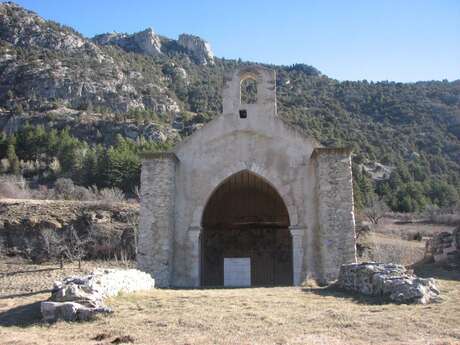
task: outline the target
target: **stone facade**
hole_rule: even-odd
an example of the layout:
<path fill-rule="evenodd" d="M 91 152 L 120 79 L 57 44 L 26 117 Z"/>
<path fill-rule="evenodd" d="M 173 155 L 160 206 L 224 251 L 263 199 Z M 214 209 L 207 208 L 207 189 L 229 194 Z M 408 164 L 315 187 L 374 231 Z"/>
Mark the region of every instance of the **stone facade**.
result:
<path fill-rule="evenodd" d="M 174 154 L 154 154 L 144 161 L 141 177 L 142 192 L 141 215 L 139 224 L 137 260 L 139 268 L 147 272 L 151 273 L 160 287 L 170 285 L 173 263 L 174 216 L 175 200 L 175 178 L 177 158 Z"/>
<path fill-rule="evenodd" d="M 351 161 L 349 149 L 323 148 L 316 148 L 312 156 L 316 169 L 317 180 L 316 185 L 317 209 L 319 219 L 318 224 L 318 232 L 319 266 L 322 270 L 322 278 L 326 281 L 332 280 L 336 278 L 340 268 L 341 263 L 355 261 L 355 237 L 353 232 L 342 230 L 347 229 L 353 229 L 355 223 L 354 218 Z"/>
<path fill-rule="evenodd" d="M 286 124 L 277 114 L 276 101 L 276 80 L 274 71 L 265 68 L 248 66 L 224 76 L 223 113 L 177 146 L 171 153 L 145 155 L 143 162 L 141 184 L 141 205 L 138 264 L 141 269 L 152 274 L 158 286 L 196 287 L 201 285 L 203 214 L 214 192 L 233 176 L 245 171 L 260 183 L 276 191 L 285 204 L 289 220 L 289 229 L 292 240 L 292 283 L 299 286 L 306 278 L 328 281 L 336 279 L 341 264 L 355 262 L 355 240 L 353 206 L 350 150 L 321 148 L 319 143 Z M 248 77 L 257 82 L 257 101 L 253 104 L 241 104 L 240 85 Z"/>

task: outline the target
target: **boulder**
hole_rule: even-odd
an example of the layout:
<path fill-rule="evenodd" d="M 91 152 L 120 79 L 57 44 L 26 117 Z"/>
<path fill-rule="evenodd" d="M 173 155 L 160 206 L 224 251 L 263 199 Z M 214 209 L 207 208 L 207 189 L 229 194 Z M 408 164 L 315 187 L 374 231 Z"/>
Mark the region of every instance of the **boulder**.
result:
<path fill-rule="evenodd" d="M 361 264 L 355 263 L 342 265 L 340 270 L 339 277 L 337 284 L 340 288 L 370 296 L 374 296 L 398 303 L 414 303 L 425 304 L 440 301 L 440 293 L 435 284 L 435 280 L 431 278 L 426 279 L 418 277 L 406 270 L 404 266 L 395 264 L 387 264 L 370 262 Z"/>
<path fill-rule="evenodd" d="M 85 306 L 79 303 L 73 302 L 56 302 L 46 301 L 41 303 L 41 311 L 44 321 L 49 322 L 54 322 L 58 320 L 69 321 L 87 321 L 94 317 L 95 314 L 100 313 L 111 313 L 112 311 L 110 308 L 102 306 L 90 307 Z"/>
<path fill-rule="evenodd" d="M 110 313 L 112 310 L 104 305 L 103 299 L 107 297 L 115 296 L 121 292 L 133 292 L 152 289 L 154 288 L 154 279 L 148 274 L 135 269 L 99 269 L 86 276 L 69 277 L 54 283 L 52 294 L 49 300 L 41 303 L 41 312 L 44 320 L 48 322 L 53 322 L 58 320 L 73 321 L 83 321 L 88 320 L 98 313 Z"/>
<path fill-rule="evenodd" d="M 56 302 L 69 302 L 67 301 L 77 302 L 81 304 L 93 307 L 102 304 L 102 296 L 98 291 L 94 289 L 86 283 L 78 284 L 70 282 L 63 284 L 60 282 L 56 282 L 54 286 L 50 300 Z"/>

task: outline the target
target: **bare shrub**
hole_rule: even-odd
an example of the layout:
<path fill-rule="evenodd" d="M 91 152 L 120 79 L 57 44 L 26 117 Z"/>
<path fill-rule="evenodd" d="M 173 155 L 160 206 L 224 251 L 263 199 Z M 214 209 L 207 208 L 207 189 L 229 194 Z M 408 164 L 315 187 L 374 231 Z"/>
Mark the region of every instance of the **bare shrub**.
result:
<path fill-rule="evenodd" d="M 423 212 L 423 216 L 425 217 L 425 221 L 434 224 L 451 225 L 455 226 L 456 225 L 460 225 L 460 204 L 458 204 L 448 207 L 440 208 L 435 205 L 428 205 Z"/>
<path fill-rule="evenodd" d="M 67 178 L 61 178 L 57 179 L 54 185 L 54 195 L 56 199 L 63 199 L 67 200 L 75 198 L 74 197 L 75 189 L 75 185 L 73 181 L 71 179 Z"/>
<path fill-rule="evenodd" d="M 81 262 L 88 252 L 87 247 L 91 245 L 93 241 L 90 231 L 85 237 L 79 235 L 75 228 L 72 225 L 65 228 L 63 233 L 59 234 L 53 229 L 43 231 L 42 234 L 49 257 L 55 257 L 59 259 L 61 269 L 64 265 L 64 260 L 77 261 L 79 270 L 81 267 Z"/>
<path fill-rule="evenodd" d="M 434 223 L 436 218 L 437 218 L 440 213 L 440 208 L 436 205 L 427 205 L 423 213 L 427 220 L 433 223 Z"/>
<path fill-rule="evenodd" d="M 30 198 L 30 192 L 26 182 L 22 176 L 12 175 L 5 175 L 1 177 L 0 184 L 0 197 L 2 198 L 25 199 Z"/>
<path fill-rule="evenodd" d="M 121 249 L 118 255 L 116 252 L 114 256 L 114 261 L 116 262 L 117 266 L 122 266 L 126 268 L 130 268 L 132 266 L 132 262 L 131 258 L 129 254 L 126 250 L 122 249 Z"/>
<path fill-rule="evenodd" d="M 371 226 L 367 224 L 357 224 L 355 228 L 356 236 L 356 240 L 360 239 L 368 235 L 372 230 Z"/>
<path fill-rule="evenodd" d="M 75 190 L 74 192 L 73 199 L 78 200 L 90 201 L 97 200 L 97 195 L 91 187 L 90 188 L 86 188 L 82 186 L 75 186 Z"/>
<path fill-rule="evenodd" d="M 44 240 L 44 244 L 47 249 L 49 257 L 53 258 L 57 258 L 59 261 L 61 270 L 64 266 L 64 260 L 66 256 L 67 249 L 64 238 L 63 239 L 62 234 L 58 234 L 54 229 L 44 229 L 41 234 Z"/>
<path fill-rule="evenodd" d="M 111 188 L 106 188 L 99 190 L 98 200 L 100 200 L 106 202 L 121 202 L 125 201 L 126 198 L 124 192 L 119 189 L 115 187 Z"/>
<path fill-rule="evenodd" d="M 69 233 L 67 237 L 66 246 L 67 251 L 66 252 L 67 257 L 72 261 L 78 261 L 78 268 L 81 269 L 81 262 L 87 252 L 86 248 L 91 242 L 92 244 L 91 232 L 89 232 L 85 239 L 79 235 L 73 226 L 70 226 L 68 229 Z"/>
<path fill-rule="evenodd" d="M 97 200 L 97 195 L 92 188 L 86 188 L 82 186 L 75 185 L 71 179 L 67 178 L 60 178 L 56 180 L 53 191 L 53 198 L 61 200 L 61 199 L 68 200 L 85 200 L 89 201 L 93 200 Z"/>
<path fill-rule="evenodd" d="M 96 186 L 86 188 L 82 186 L 75 185 L 71 179 L 65 178 L 59 178 L 56 182 L 52 193 L 54 199 L 74 200 L 95 201 L 101 201 L 106 203 L 123 202 L 126 200 L 125 194 L 119 189 L 115 187 L 111 188 L 104 188 L 99 190 Z"/>
<path fill-rule="evenodd" d="M 0 198 L 25 199 L 44 199 L 67 200 L 92 201 L 100 201 L 109 204 L 119 202 L 126 202 L 126 197 L 122 190 L 116 187 L 99 189 L 95 186 L 85 187 L 77 185 L 69 178 L 58 178 L 51 189 L 44 185 L 39 185 L 38 188 L 30 189 L 23 176 L 11 175 L 3 175 L 0 179 Z"/>
<path fill-rule="evenodd" d="M 384 217 L 387 212 L 389 212 L 389 208 L 383 200 L 376 197 L 370 199 L 368 206 L 363 210 L 364 215 L 368 218 L 370 222 L 374 224 L 378 224 L 379 220 Z"/>

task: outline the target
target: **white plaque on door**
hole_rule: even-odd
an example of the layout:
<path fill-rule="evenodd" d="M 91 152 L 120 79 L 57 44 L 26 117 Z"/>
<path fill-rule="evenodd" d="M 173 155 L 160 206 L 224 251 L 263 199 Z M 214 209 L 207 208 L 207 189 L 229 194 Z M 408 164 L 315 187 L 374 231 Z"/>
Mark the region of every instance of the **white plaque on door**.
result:
<path fill-rule="evenodd" d="M 224 258 L 224 287 L 251 287 L 251 264 L 249 256 L 248 258 Z"/>

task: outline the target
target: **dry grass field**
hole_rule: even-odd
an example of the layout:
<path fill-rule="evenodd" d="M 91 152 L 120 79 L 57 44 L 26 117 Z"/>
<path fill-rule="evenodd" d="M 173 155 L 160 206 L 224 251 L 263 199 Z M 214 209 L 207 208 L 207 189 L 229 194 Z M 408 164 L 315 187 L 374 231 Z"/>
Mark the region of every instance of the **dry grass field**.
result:
<path fill-rule="evenodd" d="M 359 242 L 368 248 L 360 260 L 365 261 L 390 262 L 406 265 L 410 265 L 424 260 L 425 250 L 425 239 L 430 237 L 438 233 L 447 231 L 452 232 L 459 224 L 455 225 L 451 224 L 436 224 L 424 222 L 419 218 L 416 215 L 412 216 L 412 221 L 403 221 L 400 216 L 395 215 L 382 218 L 378 225 L 373 225 L 370 233 L 362 237 Z M 420 240 L 416 240 L 417 236 Z"/>
<path fill-rule="evenodd" d="M 2 262 L 0 284 L 0 345 L 83 344 L 242 344 L 319 344 L 323 345 L 346 344 L 411 344 L 460 345 L 460 274 L 426 266 L 418 273 L 436 277 L 444 299 L 443 303 L 428 305 L 407 305 L 381 304 L 377 301 L 324 288 L 268 288 L 246 289 L 158 290 L 147 293 L 121 295 L 108 301 L 115 311 L 112 315 L 102 316 L 91 322 L 81 323 L 60 322 L 50 325 L 40 322 L 39 303 L 50 295 L 45 291 L 54 279 L 74 274 L 82 274 L 74 267 L 66 267 L 63 271 L 47 265 L 36 266 L 25 264 L 15 265 Z M 86 263 L 83 269 L 89 270 L 102 263 Z"/>

